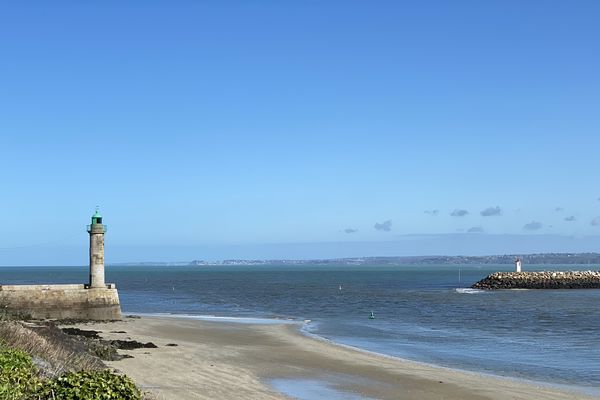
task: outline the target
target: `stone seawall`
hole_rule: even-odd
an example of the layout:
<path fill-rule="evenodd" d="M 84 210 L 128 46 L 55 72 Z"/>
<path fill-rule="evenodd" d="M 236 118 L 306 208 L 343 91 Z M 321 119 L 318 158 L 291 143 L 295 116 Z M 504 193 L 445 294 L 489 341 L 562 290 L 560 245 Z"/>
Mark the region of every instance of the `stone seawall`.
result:
<path fill-rule="evenodd" d="M 11 313 L 38 319 L 68 319 L 91 320 L 117 320 L 121 318 L 120 304 L 117 289 L 112 283 L 103 288 L 90 288 L 86 285 L 66 284 L 64 285 L 0 285 L 0 307 Z"/>
<path fill-rule="evenodd" d="M 541 272 L 496 272 L 474 284 L 471 288 L 480 289 L 600 289 L 600 271 L 568 271 L 564 272 L 556 271 L 543 271 Z"/>

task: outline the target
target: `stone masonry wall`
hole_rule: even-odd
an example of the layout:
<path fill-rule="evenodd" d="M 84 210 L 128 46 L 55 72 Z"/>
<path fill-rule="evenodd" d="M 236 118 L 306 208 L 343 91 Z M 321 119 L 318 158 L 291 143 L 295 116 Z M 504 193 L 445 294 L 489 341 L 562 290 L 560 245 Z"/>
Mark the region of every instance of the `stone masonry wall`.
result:
<path fill-rule="evenodd" d="M 72 319 L 95 320 L 117 320 L 121 318 L 120 304 L 117 289 L 112 285 L 102 288 L 89 288 L 83 285 L 1 285 L 0 290 L 0 306 L 10 312 L 16 312 L 22 315 L 29 315 L 33 318 L 47 319 Z"/>

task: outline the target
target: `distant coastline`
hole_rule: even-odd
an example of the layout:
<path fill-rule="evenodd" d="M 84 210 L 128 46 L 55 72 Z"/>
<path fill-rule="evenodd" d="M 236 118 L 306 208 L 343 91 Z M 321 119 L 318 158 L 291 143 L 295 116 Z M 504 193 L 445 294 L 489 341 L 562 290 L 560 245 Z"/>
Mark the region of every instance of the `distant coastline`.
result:
<path fill-rule="evenodd" d="M 363 257 L 320 259 L 294 260 L 286 259 L 231 259 L 216 261 L 197 260 L 178 262 L 134 262 L 109 264 L 115 266 L 155 265 L 164 266 L 207 266 L 230 265 L 349 265 L 357 266 L 366 265 L 392 266 L 397 265 L 480 265 L 513 264 L 516 257 L 520 257 L 525 265 L 530 264 L 552 264 L 575 265 L 593 264 L 600 265 L 600 253 L 538 253 L 534 254 L 514 254 L 479 256 L 399 256 L 377 257 Z"/>

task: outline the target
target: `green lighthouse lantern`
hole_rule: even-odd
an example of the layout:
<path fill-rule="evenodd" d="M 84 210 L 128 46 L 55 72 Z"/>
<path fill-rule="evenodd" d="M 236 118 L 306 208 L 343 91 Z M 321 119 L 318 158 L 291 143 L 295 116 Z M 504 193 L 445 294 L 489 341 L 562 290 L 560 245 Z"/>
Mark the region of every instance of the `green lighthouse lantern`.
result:
<path fill-rule="evenodd" d="M 96 209 L 95 213 L 92 217 L 92 224 L 102 224 L 102 217 L 100 214 L 98 209 Z"/>
<path fill-rule="evenodd" d="M 91 224 L 87 226 L 87 231 L 90 233 L 106 233 L 107 227 L 107 226 L 103 224 L 103 219 L 97 207 L 96 210 L 94 214 L 91 218 Z"/>

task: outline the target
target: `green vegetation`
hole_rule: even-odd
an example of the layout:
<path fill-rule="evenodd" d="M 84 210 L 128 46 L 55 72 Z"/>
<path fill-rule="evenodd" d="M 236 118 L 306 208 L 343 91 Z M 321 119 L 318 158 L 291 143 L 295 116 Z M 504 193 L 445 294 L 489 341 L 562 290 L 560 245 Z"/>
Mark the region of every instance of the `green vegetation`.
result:
<path fill-rule="evenodd" d="M 0 347 L 0 399 L 13 400 L 32 398 L 31 394 L 36 392 L 38 387 L 39 381 L 37 375 L 37 370 L 29 356 L 24 351 Z"/>
<path fill-rule="evenodd" d="M 129 377 L 116 374 L 107 369 L 101 370 L 96 369 L 88 370 L 73 371 L 51 377 L 44 378 L 33 361 L 31 356 L 22 350 L 8 347 L 4 341 L 0 346 L 0 399 L 5 400 L 117 400 L 141 400 L 142 396 L 140 391 Z M 13 331 L 19 325 L 15 325 L 11 327 Z"/>
<path fill-rule="evenodd" d="M 38 360 L 43 360 L 43 365 L 37 363 L 43 376 L 54 377 L 66 372 L 84 370 L 103 369 L 107 367 L 83 346 L 73 341 L 52 324 L 30 324 L 18 321 L 5 320 L 0 322 L 0 341 L 6 348 L 19 349 Z"/>
<path fill-rule="evenodd" d="M 80 399 L 99 400 L 141 400 L 141 393 L 130 378 L 125 376 L 117 375 L 108 370 L 101 371 L 87 371 L 71 372 L 57 378 L 49 380 L 38 390 L 37 395 L 44 399 L 53 399 L 76 400 Z"/>

